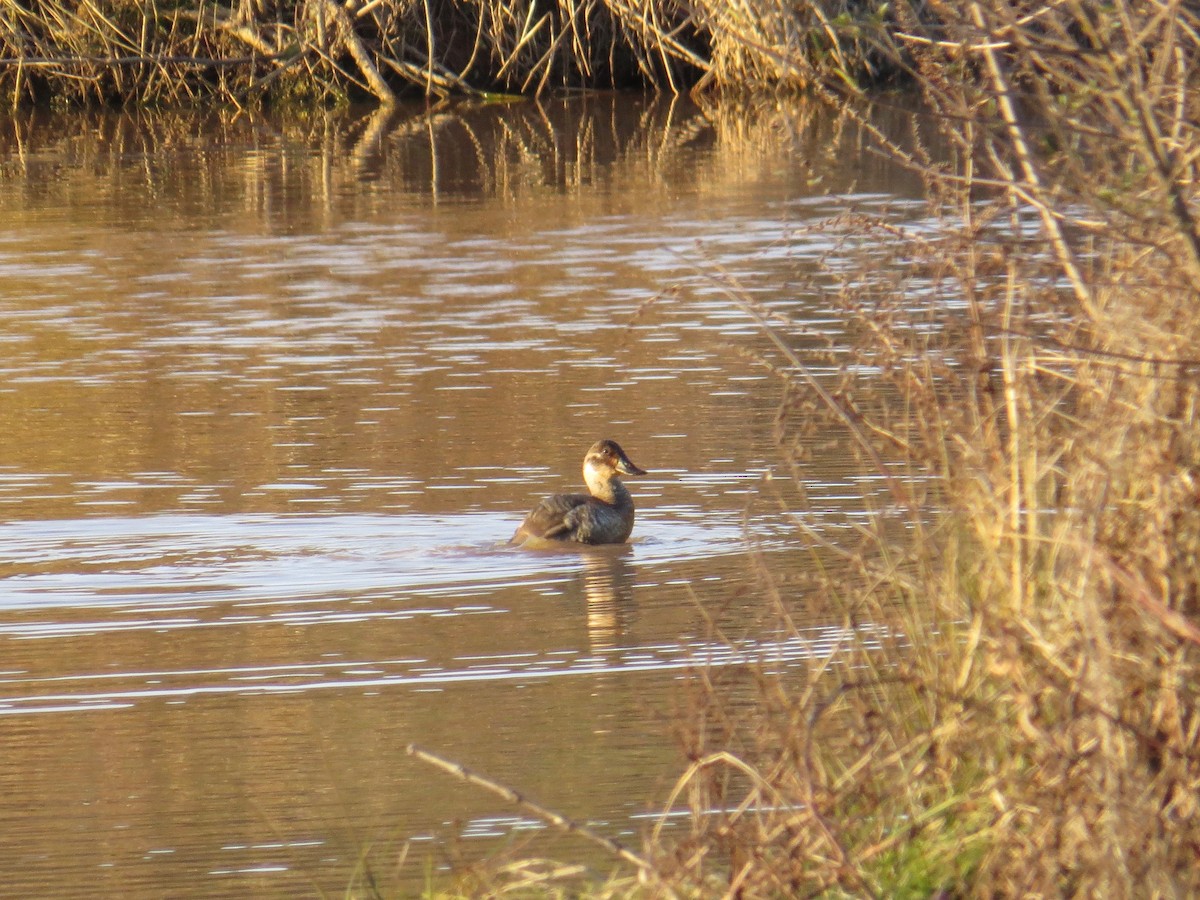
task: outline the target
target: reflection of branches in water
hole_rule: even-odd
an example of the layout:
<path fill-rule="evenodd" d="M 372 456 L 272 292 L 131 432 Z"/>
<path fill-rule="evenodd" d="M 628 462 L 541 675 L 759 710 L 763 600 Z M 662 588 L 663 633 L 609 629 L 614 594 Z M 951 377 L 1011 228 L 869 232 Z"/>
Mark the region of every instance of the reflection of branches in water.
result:
<path fill-rule="evenodd" d="M 827 153 L 839 141 L 835 119 L 803 101 L 791 105 L 743 103 L 702 106 L 685 99 L 591 97 L 551 103 L 400 105 L 365 113 L 351 111 L 287 117 L 222 113 L 186 114 L 152 110 L 57 117 L 37 110 L 12 117 L 0 131 L 0 157 L 9 161 L 0 171 L 0 213 L 43 208 L 57 191 L 64 200 L 88 190 L 101 208 L 120 194 L 113 185 L 140 178 L 162 224 L 170 223 L 174 209 L 236 214 L 244 221 L 310 216 L 339 204 L 379 204 L 378 192 L 339 190 L 340 185 L 376 181 L 413 194 L 510 200 L 546 191 L 590 194 L 596 184 L 633 185 L 639 195 L 719 191 L 775 166 L 781 142 L 797 147 L 796 158 L 809 160 Z"/>

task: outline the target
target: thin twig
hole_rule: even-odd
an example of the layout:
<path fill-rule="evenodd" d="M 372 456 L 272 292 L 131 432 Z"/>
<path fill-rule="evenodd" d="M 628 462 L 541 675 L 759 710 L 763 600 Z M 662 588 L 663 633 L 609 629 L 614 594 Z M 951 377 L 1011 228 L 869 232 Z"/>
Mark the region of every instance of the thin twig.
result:
<path fill-rule="evenodd" d="M 1075 258 L 1056 217 L 1049 213 L 1052 204 L 1043 199 L 1043 187 L 1032 154 L 1017 116 L 1007 80 L 995 50 L 985 47 L 982 51 L 996 95 L 1002 120 L 1007 128 L 1012 148 L 1017 157 L 1026 187 L 1048 235 L 1060 266 L 1071 285 L 1081 310 L 1093 322 L 1099 317 L 1091 291 L 1083 277 Z M 981 31 L 987 30 L 979 2 L 971 4 L 972 19 Z"/>
<path fill-rule="evenodd" d="M 657 870 L 650 861 L 630 850 L 618 842 L 598 833 L 592 829 L 567 818 L 528 799 L 513 789 L 478 774 L 461 765 L 418 747 L 414 743 L 406 746 L 407 754 L 437 768 L 466 783 L 482 788 L 527 811 L 566 833 L 577 835 L 601 847 L 614 856 L 636 867 L 646 873 L 653 873 Z"/>

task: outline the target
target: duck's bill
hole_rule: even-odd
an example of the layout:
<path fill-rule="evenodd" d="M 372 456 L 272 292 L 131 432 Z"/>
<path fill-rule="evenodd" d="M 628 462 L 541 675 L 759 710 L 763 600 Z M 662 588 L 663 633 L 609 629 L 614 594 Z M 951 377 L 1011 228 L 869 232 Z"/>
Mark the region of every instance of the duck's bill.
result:
<path fill-rule="evenodd" d="M 634 464 L 626 457 L 622 456 L 618 462 L 617 469 L 620 473 L 635 476 L 642 476 L 648 473 Z"/>

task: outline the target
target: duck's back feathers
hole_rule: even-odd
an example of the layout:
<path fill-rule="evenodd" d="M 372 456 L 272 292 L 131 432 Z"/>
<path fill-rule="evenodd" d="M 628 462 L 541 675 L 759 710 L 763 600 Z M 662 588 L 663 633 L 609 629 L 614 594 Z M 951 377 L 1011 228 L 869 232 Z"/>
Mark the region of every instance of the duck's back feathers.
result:
<path fill-rule="evenodd" d="M 572 533 L 578 529 L 578 511 L 587 504 L 591 498 L 586 494 L 578 494 L 557 494 L 543 499 L 526 517 L 513 536 L 512 542 L 516 543 L 531 538 L 554 540 L 572 540 Z"/>

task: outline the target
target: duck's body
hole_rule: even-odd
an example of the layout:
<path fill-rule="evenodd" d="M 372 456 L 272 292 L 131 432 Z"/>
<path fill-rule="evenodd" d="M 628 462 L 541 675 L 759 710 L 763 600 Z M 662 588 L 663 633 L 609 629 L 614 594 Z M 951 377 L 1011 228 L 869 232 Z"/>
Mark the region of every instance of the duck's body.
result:
<path fill-rule="evenodd" d="M 556 494 L 541 501 L 526 517 L 512 538 L 512 543 L 520 543 L 530 539 L 599 544 L 623 543 L 631 534 L 634 518 L 634 505 L 631 496 L 619 478 L 618 473 L 640 476 L 647 473 L 631 462 L 619 445 L 610 440 L 602 440 L 591 447 L 584 459 L 583 474 L 590 494 Z"/>

